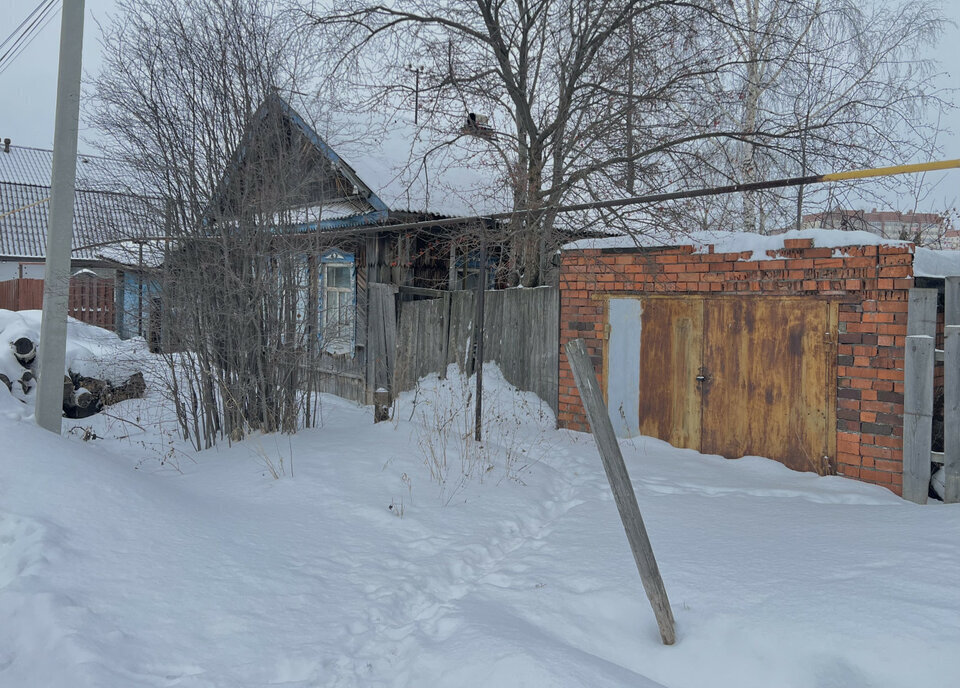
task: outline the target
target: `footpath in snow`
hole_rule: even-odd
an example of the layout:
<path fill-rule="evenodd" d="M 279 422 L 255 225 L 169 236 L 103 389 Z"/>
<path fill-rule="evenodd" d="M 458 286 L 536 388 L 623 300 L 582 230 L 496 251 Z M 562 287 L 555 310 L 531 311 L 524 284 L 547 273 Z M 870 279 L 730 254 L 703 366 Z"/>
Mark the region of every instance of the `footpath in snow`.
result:
<path fill-rule="evenodd" d="M 45 434 L 5 401 L 0 418 L 0 686 L 86 687 L 401 686 L 501 687 L 666 686 L 673 688 L 956 686 L 960 671 L 960 507 L 910 505 L 880 487 L 795 472 L 760 457 L 728 461 L 641 437 L 621 444 L 677 621 L 678 643 L 662 647 L 592 439 L 586 434 L 555 430 L 552 415 L 534 396 L 515 392 L 487 368 L 488 444 L 463 454 L 471 419 L 462 378 L 429 378 L 395 408 L 394 421 L 372 425 L 372 411 L 329 396 L 322 399 L 322 426 L 293 436 L 265 435 L 197 454 L 177 439 L 159 390 L 110 408 L 110 415 L 65 422 L 65 438 Z"/>

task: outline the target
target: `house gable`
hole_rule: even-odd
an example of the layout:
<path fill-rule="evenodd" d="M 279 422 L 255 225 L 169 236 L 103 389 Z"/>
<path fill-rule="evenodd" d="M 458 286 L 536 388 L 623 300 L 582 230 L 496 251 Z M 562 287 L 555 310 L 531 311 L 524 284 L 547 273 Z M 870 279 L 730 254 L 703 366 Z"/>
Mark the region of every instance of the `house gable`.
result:
<path fill-rule="evenodd" d="M 212 220 L 239 217 L 249 205 L 268 207 L 277 211 L 277 225 L 308 231 L 375 224 L 387 219 L 390 209 L 358 174 L 319 135 L 314 128 L 279 95 L 272 93 L 261 105 L 251 118 L 214 195 L 208 213 Z"/>

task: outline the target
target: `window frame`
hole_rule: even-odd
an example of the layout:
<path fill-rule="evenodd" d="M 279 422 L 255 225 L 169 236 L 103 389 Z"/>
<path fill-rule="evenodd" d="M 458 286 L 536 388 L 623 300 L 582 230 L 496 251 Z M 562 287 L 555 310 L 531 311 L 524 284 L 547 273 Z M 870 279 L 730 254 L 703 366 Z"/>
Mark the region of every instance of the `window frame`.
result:
<path fill-rule="evenodd" d="M 320 327 L 318 333 L 322 348 L 328 353 L 354 356 L 356 349 L 357 304 L 356 291 L 356 263 L 353 255 L 337 249 L 330 249 L 320 256 L 319 265 L 319 293 Z M 349 269 L 349 284 L 345 287 L 330 286 L 331 272 L 337 269 Z M 337 309 L 331 310 L 328 306 L 331 294 L 336 294 Z M 339 315 L 346 312 L 347 318 L 341 321 Z M 335 310 L 337 321 L 331 322 Z M 335 337 L 328 336 L 331 332 L 335 332 Z"/>

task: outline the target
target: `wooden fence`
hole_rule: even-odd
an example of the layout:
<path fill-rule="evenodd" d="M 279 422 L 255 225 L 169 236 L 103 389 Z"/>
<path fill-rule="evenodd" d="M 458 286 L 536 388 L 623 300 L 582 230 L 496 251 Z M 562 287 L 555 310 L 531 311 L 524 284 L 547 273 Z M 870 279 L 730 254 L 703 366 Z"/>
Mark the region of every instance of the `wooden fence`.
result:
<path fill-rule="evenodd" d="M 87 323 L 108 329 L 115 329 L 115 313 L 114 284 L 112 279 L 93 277 L 84 275 L 71 280 L 68 304 L 68 315 Z M 42 309 L 44 280 L 23 278 L 0 282 L 0 308 L 16 311 Z"/>
<path fill-rule="evenodd" d="M 926 503 L 931 477 L 931 463 L 944 466 L 944 502 L 960 503 L 960 277 L 946 277 L 945 282 L 944 335 L 944 350 L 936 349 L 938 293 L 936 289 L 914 289 L 910 291 L 904 370 L 903 497 L 920 504 Z M 935 365 L 943 363 L 944 401 L 944 452 L 931 452 L 934 397 Z"/>
<path fill-rule="evenodd" d="M 559 356 L 559 291 L 551 286 L 531 289 L 511 289 L 486 292 L 484 307 L 484 362 L 497 362 L 507 381 L 521 389 L 534 392 L 556 412 Z M 401 302 L 393 379 L 395 392 L 412 389 L 420 377 L 433 372 L 443 373 L 449 364 L 457 363 L 464 369 L 469 362 L 472 352 L 475 312 L 475 291 L 456 291 L 443 293 L 433 299 Z"/>
<path fill-rule="evenodd" d="M 14 279 L 0 282 L 0 308 L 16 311 L 38 309 L 42 308 L 43 288 L 44 281 L 36 279 Z"/>

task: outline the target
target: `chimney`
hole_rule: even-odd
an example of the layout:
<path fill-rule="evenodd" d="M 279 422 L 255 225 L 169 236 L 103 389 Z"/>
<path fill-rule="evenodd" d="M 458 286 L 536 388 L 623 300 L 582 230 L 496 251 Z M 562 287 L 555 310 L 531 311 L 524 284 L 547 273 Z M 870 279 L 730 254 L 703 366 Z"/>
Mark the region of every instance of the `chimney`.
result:
<path fill-rule="evenodd" d="M 4 138 L 3 142 L 4 144 L 4 152 L 6 153 L 10 153 L 11 139 L 9 138 Z"/>

